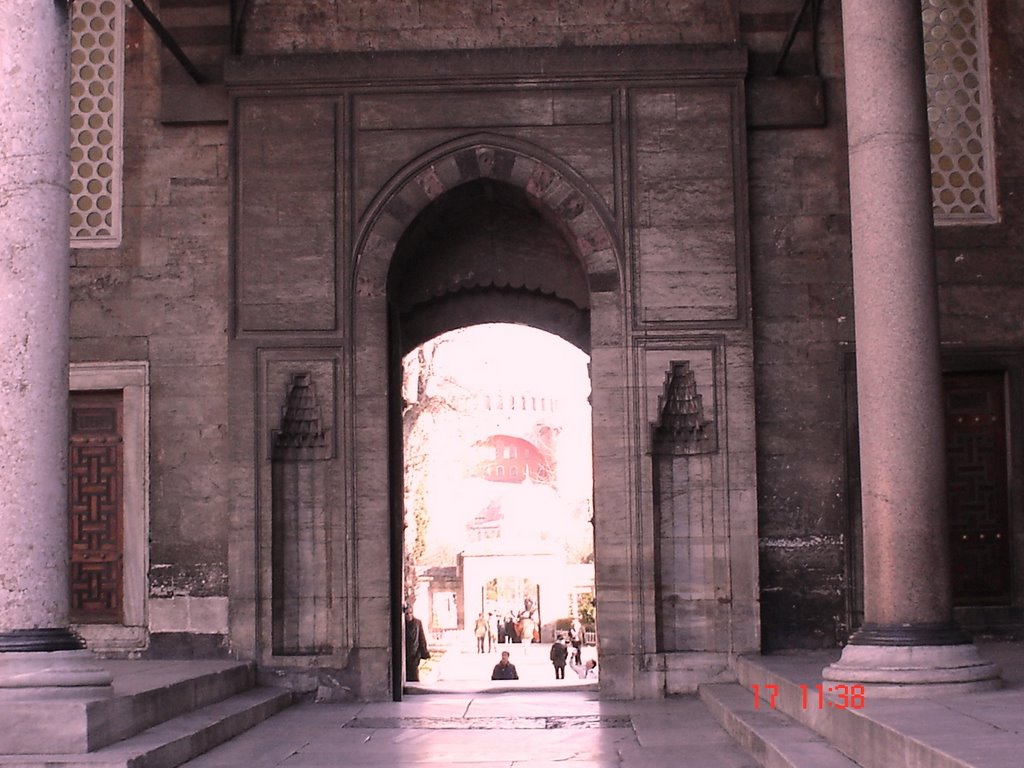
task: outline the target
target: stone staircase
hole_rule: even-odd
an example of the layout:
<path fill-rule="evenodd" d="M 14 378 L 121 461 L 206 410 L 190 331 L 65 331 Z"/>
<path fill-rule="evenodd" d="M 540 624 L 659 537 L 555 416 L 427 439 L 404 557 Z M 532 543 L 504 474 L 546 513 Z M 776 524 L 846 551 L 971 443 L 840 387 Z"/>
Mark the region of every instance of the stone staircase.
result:
<path fill-rule="evenodd" d="M 1019 748 L 1024 722 L 1020 717 L 1021 689 L 1016 678 L 1008 681 L 1003 691 L 903 699 L 872 699 L 869 691 L 859 706 L 835 706 L 841 699 L 826 696 L 819 708 L 816 687 L 821 681 L 820 670 L 835 657 L 811 652 L 793 655 L 740 657 L 734 666 L 739 682 L 703 685 L 698 691 L 701 699 L 719 722 L 763 766 L 774 768 L 888 768 L 918 766 L 930 768 L 983 768 L 1024 764 Z M 755 707 L 755 686 L 761 699 Z M 774 707 L 768 697 L 774 693 Z"/>
<path fill-rule="evenodd" d="M 249 663 L 205 661 L 148 662 L 105 662 L 114 675 L 114 696 L 81 704 L 81 717 L 67 719 L 42 717 L 37 732 L 45 735 L 35 741 L 55 747 L 66 737 L 70 722 L 82 723 L 78 741 L 88 744 L 88 750 L 65 754 L 48 748 L 45 754 L 0 754 L 1 768 L 173 768 L 240 734 L 291 704 L 291 692 L 275 688 L 255 687 L 255 668 Z M 0 734 L 0 752 L 26 752 L 11 734 Z M 44 738 L 47 730 L 54 735 L 52 741 Z"/>
<path fill-rule="evenodd" d="M 741 744 L 761 765 L 767 768 L 855 768 L 859 766 L 817 733 L 777 709 L 771 709 L 765 700 L 759 708 L 754 708 L 752 691 L 735 682 L 700 686 L 700 698 L 727 732 Z"/>

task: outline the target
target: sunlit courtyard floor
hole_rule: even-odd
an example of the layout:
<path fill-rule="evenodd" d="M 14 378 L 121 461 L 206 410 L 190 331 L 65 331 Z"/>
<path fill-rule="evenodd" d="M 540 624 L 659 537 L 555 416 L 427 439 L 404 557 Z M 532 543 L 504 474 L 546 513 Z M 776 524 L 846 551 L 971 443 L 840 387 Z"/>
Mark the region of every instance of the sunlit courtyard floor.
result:
<path fill-rule="evenodd" d="M 526 645 L 517 643 L 493 644 L 481 654 L 476 652 L 476 640 L 467 632 L 450 635 L 447 643 L 437 642 L 432 648 L 433 658 L 423 664 L 419 683 L 406 683 L 407 694 L 428 693 L 454 693 L 546 690 L 557 691 L 596 690 L 600 682 L 593 679 L 581 680 L 572 668 L 566 667 L 564 679 L 556 679 L 554 668 L 549 657 L 550 643 L 533 643 Z M 516 667 L 520 679 L 513 681 L 493 681 L 489 679 L 504 650 L 509 651 L 511 661 Z M 597 647 L 585 646 L 582 653 L 583 661 L 598 659 Z"/>

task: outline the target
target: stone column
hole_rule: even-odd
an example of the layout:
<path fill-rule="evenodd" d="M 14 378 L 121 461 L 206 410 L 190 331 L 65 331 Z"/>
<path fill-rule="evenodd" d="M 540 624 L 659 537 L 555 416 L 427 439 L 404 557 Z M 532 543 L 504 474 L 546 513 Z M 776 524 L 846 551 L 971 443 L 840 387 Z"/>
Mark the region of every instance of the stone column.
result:
<path fill-rule="evenodd" d="M 851 639 L 840 661 L 823 671 L 826 679 L 870 685 L 868 694 L 911 695 L 934 693 L 941 688 L 990 687 L 998 682 L 996 667 L 979 660 L 975 647 L 953 624 L 949 570 L 942 395 L 922 28 L 919 4 L 884 0 L 843 0 L 843 16 L 849 150 L 858 398 L 864 534 L 865 624 Z"/>
<path fill-rule="evenodd" d="M 96 667 L 78 639 L 68 631 L 68 538 L 66 474 L 68 399 L 69 232 L 68 227 L 69 130 L 68 27 L 64 3 L 33 0 L 4 0 L 0 7 L 0 169 L 0 700 L 51 695 L 96 696 L 109 691 L 109 675 Z"/>

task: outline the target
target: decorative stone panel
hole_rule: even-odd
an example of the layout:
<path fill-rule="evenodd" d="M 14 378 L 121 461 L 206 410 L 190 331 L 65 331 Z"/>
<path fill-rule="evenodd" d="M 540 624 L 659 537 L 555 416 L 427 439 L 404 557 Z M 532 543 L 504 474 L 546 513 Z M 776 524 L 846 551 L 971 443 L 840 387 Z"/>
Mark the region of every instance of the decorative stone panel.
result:
<path fill-rule="evenodd" d="M 70 5 L 71 31 L 71 128 L 70 151 L 71 170 L 70 233 L 73 248 L 112 247 L 121 241 L 122 125 L 124 76 L 124 2 L 120 0 L 84 0 Z"/>
<path fill-rule="evenodd" d="M 238 106 L 239 131 L 247 138 L 238 148 L 238 232 L 236 282 L 236 324 L 239 332 L 276 331 L 331 331 L 337 327 L 336 286 L 336 106 L 332 99 L 299 98 L 244 102 Z"/>
<path fill-rule="evenodd" d="M 653 452 L 662 455 L 682 454 L 689 455 L 714 452 L 717 448 L 716 433 L 711 422 L 705 417 L 702 397 L 697 390 L 695 373 L 690 369 L 689 361 L 674 361 L 666 374 L 663 394 L 659 399 L 660 412 L 658 421 L 653 425 Z"/>
<path fill-rule="evenodd" d="M 259 502 L 256 536 L 260 562 L 268 566 L 255 574 L 261 618 L 258 641 L 266 664 L 305 665 L 304 658 L 316 658 L 326 666 L 337 666 L 332 654 L 347 652 L 351 615 L 348 600 L 354 586 L 348 580 L 351 517 L 345 500 L 345 456 L 338 452 L 339 435 L 345 432 L 339 409 L 342 368 L 339 351 L 331 348 L 263 348 L 256 355 L 259 372 L 259 435 L 262 458 L 258 468 Z"/>
<path fill-rule="evenodd" d="M 997 218 L 991 99 L 990 95 L 986 7 L 986 0 L 923 0 L 922 4 L 932 171 L 933 205 L 936 224 L 990 223 Z"/>
<path fill-rule="evenodd" d="M 635 312 L 640 322 L 661 324 L 735 322 L 741 319 L 741 281 L 743 253 L 737 224 L 739 212 L 736 178 L 737 93 L 726 87 L 695 86 L 660 89 L 638 89 L 631 92 L 630 111 L 633 128 L 632 147 L 636 275 L 635 280 Z"/>
<path fill-rule="evenodd" d="M 297 655 L 331 653 L 330 581 L 332 538 L 329 526 L 327 459 L 329 427 L 324 423 L 314 380 L 310 372 L 292 374 L 278 429 L 273 431 L 271 553 L 272 609 L 272 646 L 274 655 Z"/>
<path fill-rule="evenodd" d="M 665 377 L 663 392 L 659 398 L 659 418 L 652 426 L 652 459 L 657 647 L 662 652 L 729 652 L 731 641 L 728 631 L 731 596 L 729 557 L 728 500 L 721 492 L 724 482 L 724 461 L 714 459 L 716 445 L 714 428 L 704 414 L 702 395 L 697 392 L 696 378 L 687 361 L 673 361 Z"/>
<path fill-rule="evenodd" d="M 264 349 L 260 355 L 263 361 L 262 422 L 266 427 L 264 455 L 267 459 L 307 458 L 332 459 L 336 457 L 338 364 L 330 350 L 321 358 L 314 357 L 311 350 L 276 350 Z M 300 412 L 299 404 L 310 398 L 315 399 L 315 415 Z M 296 431 L 312 429 L 314 423 L 316 432 L 301 439 L 296 435 Z M 302 424 L 294 423 L 300 417 L 308 420 Z"/>

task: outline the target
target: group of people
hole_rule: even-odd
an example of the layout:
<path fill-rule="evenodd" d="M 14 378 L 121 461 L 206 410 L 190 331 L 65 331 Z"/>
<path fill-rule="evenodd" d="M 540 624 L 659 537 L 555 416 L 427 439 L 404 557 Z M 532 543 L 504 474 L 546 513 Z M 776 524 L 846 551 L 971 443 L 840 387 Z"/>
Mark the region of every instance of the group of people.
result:
<path fill-rule="evenodd" d="M 597 660 L 591 659 L 582 664 L 570 660 L 568 648 L 560 635 L 552 645 L 549 653 L 555 672 L 555 679 L 565 679 L 565 669 L 567 665 L 575 672 L 580 679 L 596 679 L 598 675 L 597 668 Z M 491 680 L 519 680 L 517 668 L 511 661 L 509 651 L 503 651 L 499 661 L 492 670 Z"/>
<path fill-rule="evenodd" d="M 538 612 L 531 598 L 525 598 L 523 609 L 515 614 L 511 609 L 502 615 L 492 611 L 485 615 L 481 612 L 476 619 L 473 632 L 476 639 L 477 653 L 492 652 L 494 644 L 519 643 L 527 645 L 539 641 L 539 629 Z"/>
<path fill-rule="evenodd" d="M 549 657 L 553 665 L 556 679 L 565 679 L 565 669 L 567 665 L 575 672 L 580 679 L 595 679 L 597 675 L 597 661 L 590 658 L 586 663 L 582 663 L 581 646 L 574 643 L 567 645 L 564 635 L 558 635 L 550 648 Z M 574 648 L 571 654 L 569 647 Z"/>
<path fill-rule="evenodd" d="M 583 628 L 578 618 L 573 620 L 567 636 L 563 634 L 557 635 L 549 650 L 549 657 L 554 668 L 556 679 L 564 679 L 566 666 L 572 669 L 580 679 L 597 679 L 597 661 L 592 659 L 582 663 Z M 411 606 L 407 606 L 405 618 L 405 647 L 406 681 L 418 683 L 420 662 L 430 658 L 426 634 L 421 621 L 415 617 Z M 522 639 L 528 646 L 531 641 L 539 638 L 539 627 L 536 620 L 536 612 L 528 598 L 518 622 L 530 633 Z M 491 680 L 519 680 L 518 671 L 512 662 L 508 651 L 502 651 L 500 661 L 493 667 Z M 484 653 L 485 641 L 489 651 L 492 647 L 494 635 L 490 630 L 491 625 L 482 613 L 478 616 L 474 629 L 477 642 L 477 653 Z"/>
<path fill-rule="evenodd" d="M 578 617 L 571 624 L 568 635 L 558 634 L 549 651 L 549 658 L 554 668 L 555 679 L 565 679 L 565 670 L 566 666 L 573 670 L 580 679 L 597 679 L 597 661 L 590 658 L 586 663 L 582 662 L 583 629 Z M 493 669 L 491 680 L 519 680 L 518 673 L 515 665 L 511 663 L 509 651 L 503 651 L 500 660 Z"/>

